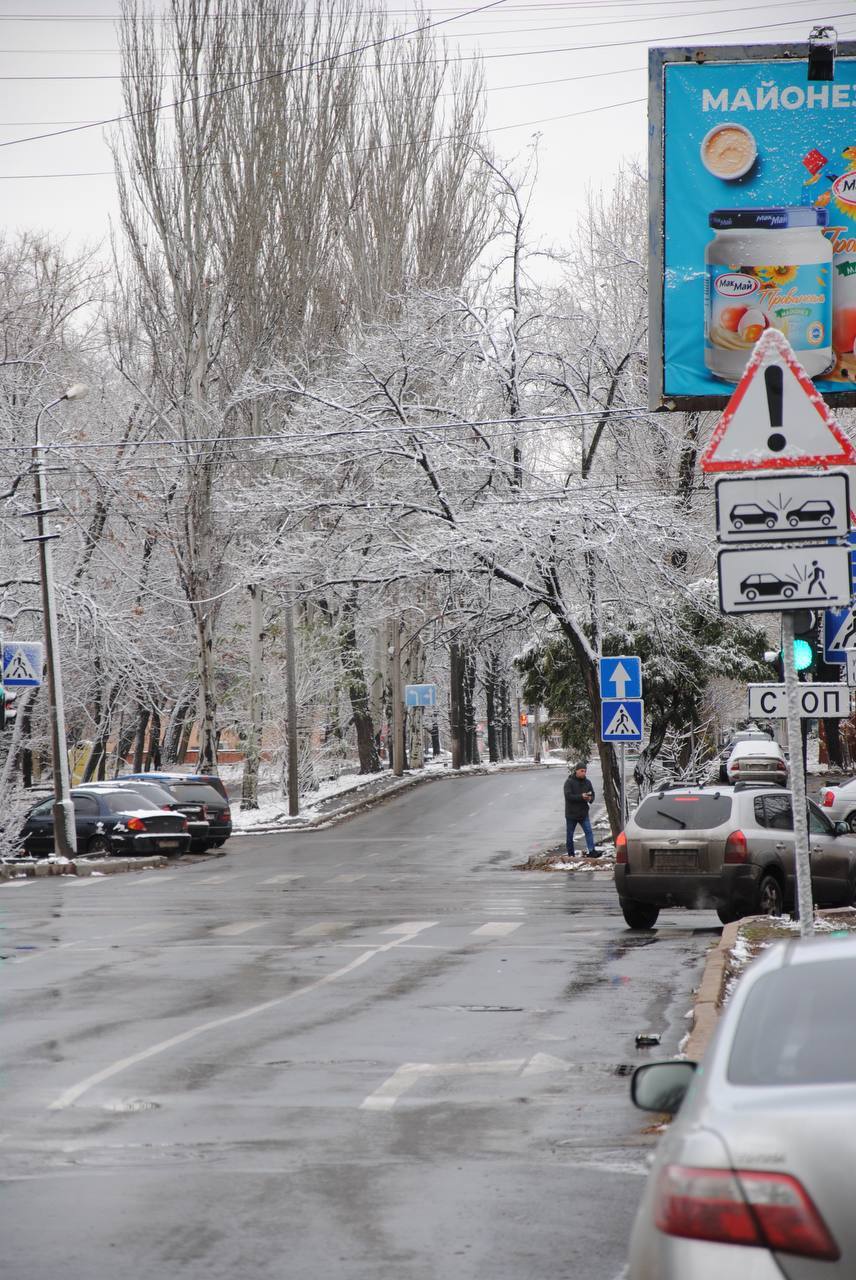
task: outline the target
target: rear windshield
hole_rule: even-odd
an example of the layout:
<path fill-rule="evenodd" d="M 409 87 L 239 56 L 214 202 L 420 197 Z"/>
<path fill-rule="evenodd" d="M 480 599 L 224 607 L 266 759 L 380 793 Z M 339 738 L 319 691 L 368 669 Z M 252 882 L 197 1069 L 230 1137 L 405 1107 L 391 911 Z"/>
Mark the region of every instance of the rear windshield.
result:
<path fill-rule="evenodd" d="M 739 1021 L 729 1061 L 728 1080 L 735 1085 L 776 1086 L 848 1083 L 856 1081 L 856 988 L 852 959 L 811 962 L 777 969 L 758 980 L 748 996 Z"/>
<path fill-rule="evenodd" d="M 655 830 L 669 829 L 680 830 L 690 829 L 695 830 L 717 827 L 729 819 L 731 811 L 731 796 L 712 792 L 712 794 L 654 794 L 647 797 L 635 815 L 635 823 L 644 829 Z"/>
<path fill-rule="evenodd" d="M 128 790 L 102 793 L 102 798 L 112 813 L 132 812 L 136 810 L 153 810 L 158 809 L 158 805 L 144 795 Z"/>
<path fill-rule="evenodd" d="M 173 796 L 180 801 L 208 805 L 216 807 L 222 807 L 224 803 L 222 796 L 211 787 L 203 784 L 170 784 L 170 790 Z"/>

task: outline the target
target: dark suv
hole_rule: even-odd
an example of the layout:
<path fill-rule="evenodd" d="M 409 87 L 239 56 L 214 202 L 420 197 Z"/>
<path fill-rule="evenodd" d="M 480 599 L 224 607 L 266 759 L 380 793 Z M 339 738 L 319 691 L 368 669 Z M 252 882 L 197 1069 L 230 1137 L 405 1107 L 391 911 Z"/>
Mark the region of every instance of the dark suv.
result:
<path fill-rule="evenodd" d="M 615 882 L 624 918 L 631 928 L 653 929 L 661 908 L 678 907 L 716 910 L 723 924 L 750 914 L 779 914 L 792 907 L 795 895 L 795 856 L 791 791 L 769 784 L 738 783 L 734 786 L 677 787 L 652 793 L 643 800 L 616 841 Z M 810 801 L 808 806 L 813 900 L 820 906 L 842 906 L 856 903 L 856 841 L 844 823 L 832 824 L 819 807 Z"/>

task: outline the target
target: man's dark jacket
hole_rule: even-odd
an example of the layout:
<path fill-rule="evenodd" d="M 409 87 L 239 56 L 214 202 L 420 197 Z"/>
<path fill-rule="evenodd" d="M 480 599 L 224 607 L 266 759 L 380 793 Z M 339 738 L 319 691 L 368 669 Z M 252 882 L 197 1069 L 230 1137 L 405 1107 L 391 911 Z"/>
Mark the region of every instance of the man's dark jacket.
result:
<path fill-rule="evenodd" d="M 594 789 L 592 784 L 586 776 L 580 778 L 574 773 L 567 778 L 564 784 L 565 812 L 566 817 L 579 819 L 584 818 L 588 815 L 590 800 L 583 799 L 584 793 L 590 793 L 591 799 L 594 799 Z"/>

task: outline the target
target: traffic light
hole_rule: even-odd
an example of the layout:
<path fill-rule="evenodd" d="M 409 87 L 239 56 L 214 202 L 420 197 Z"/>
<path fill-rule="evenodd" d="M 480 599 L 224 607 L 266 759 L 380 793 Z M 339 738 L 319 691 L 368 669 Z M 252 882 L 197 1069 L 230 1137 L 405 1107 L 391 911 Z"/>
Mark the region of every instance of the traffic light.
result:
<path fill-rule="evenodd" d="M 819 656 L 819 631 L 821 612 L 812 610 L 801 610 L 793 612 L 794 630 L 794 665 L 798 674 L 814 672 Z M 780 648 L 777 659 L 777 663 L 781 671 L 782 651 Z M 779 678 L 783 679 L 783 671 Z"/>

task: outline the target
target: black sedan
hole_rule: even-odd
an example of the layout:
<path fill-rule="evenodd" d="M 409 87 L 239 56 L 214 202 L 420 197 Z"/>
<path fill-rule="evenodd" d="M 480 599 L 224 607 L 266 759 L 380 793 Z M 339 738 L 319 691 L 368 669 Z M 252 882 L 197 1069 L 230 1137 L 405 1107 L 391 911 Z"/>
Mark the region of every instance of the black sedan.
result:
<path fill-rule="evenodd" d="M 201 817 L 207 819 L 209 826 L 207 837 L 200 841 L 203 847 L 222 847 L 232 834 L 231 810 L 222 781 L 213 775 L 191 775 L 162 772 L 152 772 L 143 774 L 121 775 L 120 781 L 130 783 L 139 780 L 154 782 L 170 793 L 190 818 L 190 806 L 195 806 Z"/>
<path fill-rule="evenodd" d="M 78 852 L 86 855 L 133 854 L 163 854 L 177 857 L 188 849 L 190 839 L 186 820 L 182 814 L 164 811 L 149 799 L 125 789 L 107 790 L 93 789 L 72 789 Z M 21 831 L 21 839 L 25 853 L 36 857 L 47 856 L 54 851 L 53 797 L 35 806 L 27 815 Z"/>
<path fill-rule="evenodd" d="M 207 818 L 205 806 L 199 803 L 191 803 L 177 799 L 162 785 L 148 781 L 118 779 L 111 782 L 93 782 L 80 784 L 80 790 L 120 790 L 142 796 L 153 802 L 160 809 L 181 813 L 187 820 L 187 826 L 190 837 L 190 851 L 204 850 L 209 847 L 209 838 L 210 824 Z"/>

